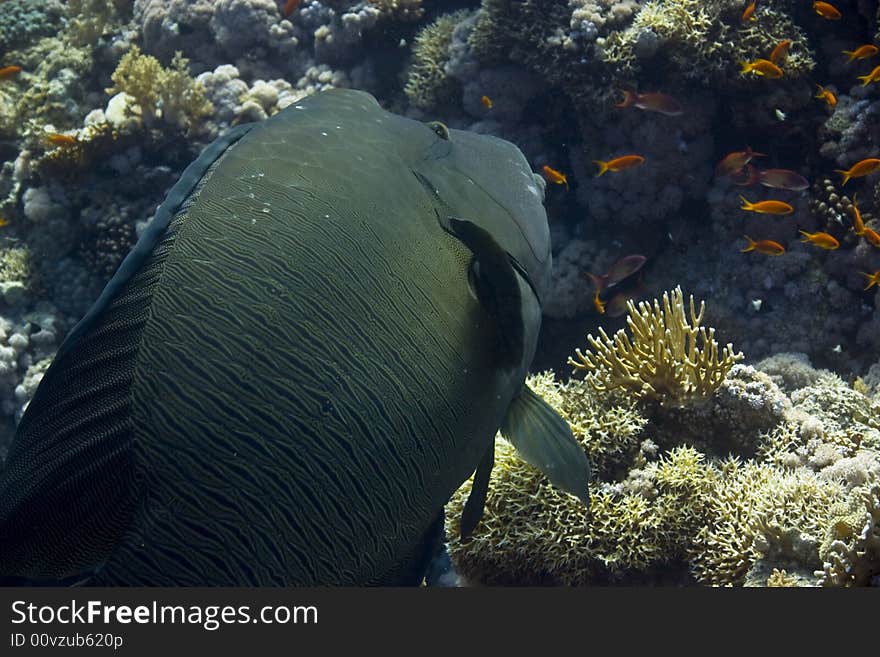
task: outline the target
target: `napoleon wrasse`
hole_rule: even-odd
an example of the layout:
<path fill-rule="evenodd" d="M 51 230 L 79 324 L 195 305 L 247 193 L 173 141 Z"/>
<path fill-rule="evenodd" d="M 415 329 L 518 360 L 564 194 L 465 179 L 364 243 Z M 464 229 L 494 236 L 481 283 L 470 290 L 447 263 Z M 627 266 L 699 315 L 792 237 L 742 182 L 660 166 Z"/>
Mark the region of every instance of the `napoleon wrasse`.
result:
<path fill-rule="evenodd" d="M 476 485 L 461 520 L 465 533 L 478 523 L 492 466 L 494 436 L 499 428 L 551 481 L 586 500 L 589 464 L 564 421 L 523 384 L 535 347 L 552 262 L 542 186 L 518 148 L 505 141 L 388 114 L 365 92 L 336 90 L 309 97 L 260 124 L 240 126 L 215 142 L 186 170 L 94 306 L 67 337 L 21 421 L 0 484 L 0 574 L 10 579 L 114 585 L 346 585 L 419 583 L 442 536 L 442 508 L 454 490 L 476 470 Z"/>

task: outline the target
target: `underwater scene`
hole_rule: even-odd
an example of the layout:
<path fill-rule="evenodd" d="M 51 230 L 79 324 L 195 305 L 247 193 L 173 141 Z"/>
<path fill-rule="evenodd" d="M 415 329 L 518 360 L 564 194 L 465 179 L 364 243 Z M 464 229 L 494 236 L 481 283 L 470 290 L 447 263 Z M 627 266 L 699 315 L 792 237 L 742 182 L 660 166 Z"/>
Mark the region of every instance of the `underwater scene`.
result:
<path fill-rule="evenodd" d="M 0 583 L 9 585 L 284 586 L 317 585 L 538 586 L 879 586 L 880 575 L 880 2 L 871 0 L 6 0 L 0 3 Z"/>

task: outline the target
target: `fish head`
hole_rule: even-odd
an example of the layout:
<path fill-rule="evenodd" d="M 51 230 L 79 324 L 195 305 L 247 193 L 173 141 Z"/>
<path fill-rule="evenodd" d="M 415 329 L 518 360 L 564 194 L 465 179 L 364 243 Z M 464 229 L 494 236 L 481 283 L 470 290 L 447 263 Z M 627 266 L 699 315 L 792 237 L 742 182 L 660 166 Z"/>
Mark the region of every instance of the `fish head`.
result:
<path fill-rule="evenodd" d="M 465 218 L 488 232 L 514 260 L 540 299 L 550 289 L 551 251 L 549 226 L 543 202 L 547 184 L 541 175 L 534 173 L 523 153 L 513 143 L 491 136 L 448 128 L 423 154 L 415 167 L 432 185 L 437 196 L 448 205 L 452 216 Z"/>

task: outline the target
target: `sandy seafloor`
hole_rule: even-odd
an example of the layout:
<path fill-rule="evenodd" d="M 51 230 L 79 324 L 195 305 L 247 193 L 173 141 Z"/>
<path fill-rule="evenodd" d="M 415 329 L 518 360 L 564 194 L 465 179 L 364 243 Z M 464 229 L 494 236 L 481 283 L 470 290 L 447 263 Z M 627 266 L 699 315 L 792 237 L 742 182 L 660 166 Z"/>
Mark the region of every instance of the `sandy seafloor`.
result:
<path fill-rule="evenodd" d="M 844 181 L 840 172 L 880 153 L 880 55 L 846 55 L 878 39 L 878 2 L 870 0 L 833 1 L 832 10 L 801 0 L 763 0 L 745 20 L 746 2 L 729 0 L 322 0 L 9 0 L 0 7 L 0 462 L 5 458 L 16 423 L 65 334 L 89 307 L 187 163 L 207 144 L 234 124 L 265 119 L 309 94 L 337 86 L 368 90 L 390 111 L 511 140 L 539 173 L 546 165 L 566 175 L 567 185 L 548 183 L 546 204 L 553 242 L 553 282 L 534 366 L 535 386 L 566 416 L 596 466 L 591 526 L 585 530 L 583 510 L 522 463 L 501 439 L 484 523 L 471 541 L 460 541 L 450 522 L 450 552 L 465 582 L 514 584 L 661 583 L 720 585 L 876 585 L 880 566 L 880 310 L 871 276 L 880 270 L 880 246 L 869 233 L 880 228 L 880 172 Z M 712 389 L 674 399 L 631 384 L 604 391 L 594 389 L 618 378 L 602 366 L 573 374 L 567 358 L 591 347 L 586 336 L 625 329 L 625 301 L 653 301 L 677 286 L 707 305 L 702 324 L 743 359 L 729 359 Z M 587 272 L 601 275 L 632 253 L 646 257 L 644 266 L 600 294 L 607 311 L 599 313 Z M 669 95 L 682 110 L 669 115 L 648 107 L 616 107 L 626 90 Z M 804 190 L 768 187 L 759 172 L 780 168 L 807 180 Z M 629 154 L 645 157 L 641 166 L 598 176 L 595 162 Z M 742 209 L 742 197 L 751 202 L 777 200 L 792 206 L 790 215 L 761 214 Z M 786 39 L 790 46 L 763 75 L 742 72 L 743 63 L 765 60 Z M 717 168 L 725 156 L 751 148 L 762 154 L 734 171 Z M 776 243 L 785 253 L 744 252 L 747 236 Z M 831 235 L 838 245 L 829 250 L 802 239 L 804 233 Z M 461 504 L 462 491 L 452 500 L 450 518 Z"/>

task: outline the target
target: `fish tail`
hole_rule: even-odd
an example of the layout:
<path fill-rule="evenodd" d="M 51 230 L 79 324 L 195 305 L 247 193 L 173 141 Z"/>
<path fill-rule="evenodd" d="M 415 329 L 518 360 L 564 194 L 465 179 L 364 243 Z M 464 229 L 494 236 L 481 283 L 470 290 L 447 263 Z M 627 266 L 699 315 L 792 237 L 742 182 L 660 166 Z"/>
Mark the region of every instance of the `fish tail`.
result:
<path fill-rule="evenodd" d="M 863 81 L 861 86 L 867 86 L 870 82 L 870 74 L 869 74 L 862 76 L 858 76 L 858 79 Z"/>
<path fill-rule="evenodd" d="M 593 163 L 598 165 L 600 168 L 595 177 L 598 177 L 604 174 L 608 169 L 608 162 L 603 161 L 599 160 L 593 160 Z"/>
<path fill-rule="evenodd" d="M 606 281 L 605 277 L 593 274 L 594 273 L 587 272 L 586 275 L 591 281 L 596 291 L 600 292 L 604 290 L 606 286 Z"/>
<path fill-rule="evenodd" d="M 843 50 L 842 53 L 846 55 L 848 55 L 848 62 L 852 62 L 855 57 L 855 52 L 853 51 Z"/>
<path fill-rule="evenodd" d="M 747 200 L 744 196 L 740 195 L 740 200 L 741 200 L 743 204 L 740 209 L 745 210 L 749 210 L 749 211 L 753 210 L 753 204 Z"/>
<path fill-rule="evenodd" d="M 755 250 L 757 244 L 756 241 L 751 238 L 747 235 L 743 235 L 748 242 L 748 246 L 740 251 L 744 253 L 749 252 Z"/>
<path fill-rule="evenodd" d="M 842 176 L 842 180 L 841 185 L 845 185 L 847 183 L 851 176 L 849 171 L 841 170 L 835 170 L 835 172 L 841 174 Z"/>
<path fill-rule="evenodd" d="M 747 62 L 743 61 L 745 62 L 740 62 L 741 69 L 741 73 L 743 74 L 748 73 L 752 70 L 752 66 L 750 62 Z"/>
<path fill-rule="evenodd" d="M 811 241 L 809 233 L 803 230 L 799 230 L 799 232 L 805 237 L 800 241 L 806 243 Z"/>

